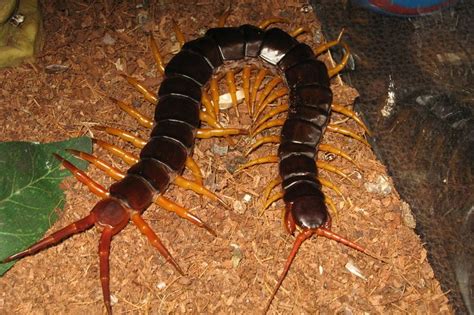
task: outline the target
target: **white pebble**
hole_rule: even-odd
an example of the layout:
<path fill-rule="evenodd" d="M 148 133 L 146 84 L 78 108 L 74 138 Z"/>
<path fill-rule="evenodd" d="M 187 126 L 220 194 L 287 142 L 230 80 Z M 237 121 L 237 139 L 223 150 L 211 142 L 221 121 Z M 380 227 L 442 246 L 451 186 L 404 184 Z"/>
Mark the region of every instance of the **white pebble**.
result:
<path fill-rule="evenodd" d="M 247 203 L 251 201 L 252 200 L 252 196 L 249 194 L 245 194 L 243 197 L 243 201 Z"/>
<path fill-rule="evenodd" d="M 163 282 L 159 282 L 156 286 L 157 288 L 161 290 L 165 288 L 166 288 L 166 283 L 162 281 Z"/>
<path fill-rule="evenodd" d="M 391 193 L 391 188 L 390 184 L 388 180 L 385 176 L 379 175 L 378 177 L 374 183 L 368 182 L 365 183 L 364 186 L 368 192 L 372 193 L 376 193 L 385 196 Z"/>
<path fill-rule="evenodd" d="M 114 304 L 118 303 L 118 299 L 115 295 L 111 294 L 110 297 L 111 305 L 116 305 Z"/>
<path fill-rule="evenodd" d="M 232 106 L 232 102 L 231 93 L 226 93 L 219 96 L 219 108 L 222 110 L 230 108 Z M 243 90 L 237 90 L 236 95 L 237 101 L 238 103 L 242 101 L 244 98 L 244 94 Z"/>
<path fill-rule="evenodd" d="M 367 281 L 367 279 L 362 273 L 358 267 L 354 265 L 354 264 L 350 259 L 349 261 L 345 266 L 346 269 L 353 274 L 358 277 L 366 281 Z"/>

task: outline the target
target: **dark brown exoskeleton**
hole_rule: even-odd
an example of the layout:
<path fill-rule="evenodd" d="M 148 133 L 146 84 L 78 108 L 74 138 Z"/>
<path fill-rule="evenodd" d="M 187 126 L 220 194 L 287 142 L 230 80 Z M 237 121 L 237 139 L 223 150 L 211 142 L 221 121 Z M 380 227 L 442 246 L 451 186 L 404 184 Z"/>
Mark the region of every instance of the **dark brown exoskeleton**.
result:
<path fill-rule="evenodd" d="M 139 158 L 129 156 L 118 148 L 99 140 L 95 140 L 96 144 L 121 157 L 131 165 L 127 172 L 123 173 L 93 156 L 82 152 L 71 151 L 76 155 L 96 165 L 118 181 L 106 189 L 95 182 L 69 162 L 58 156 L 63 165 L 68 169 L 93 192 L 102 198 L 87 216 L 54 233 L 23 251 L 2 260 L 7 262 L 33 254 L 70 236 L 96 225 L 102 230 L 99 246 L 100 264 L 100 276 L 105 305 L 108 313 L 112 312 L 109 284 L 109 258 L 111 238 L 132 221 L 170 263 L 181 273 L 183 273 L 156 235 L 140 215 L 154 202 L 214 234 L 213 230 L 195 216 L 162 196 L 171 182 L 187 187 L 220 201 L 220 199 L 200 185 L 185 181 L 180 175 L 185 167 L 194 168 L 191 156 L 196 137 L 224 136 L 243 134 L 242 130 L 233 128 L 223 129 L 215 122 L 215 129 L 200 129 L 200 121 L 205 117 L 212 123 L 208 113 L 201 111 L 202 91 L 217 69 L 226 61 L 250 58 L 257 58 L 274 67 L 283 75 L 289 90 L 288 116 L 283 125 L 279 141 L 278 156 L 268 158 L 279 162 L 279 172 L 284 193 L 283 197 L 286 205 L 285 226 L 289 233 L 299 232 L 285 268 L 265 310 L 269 308 L 272 300 L 282 282 L 301 243 L 315 234 L 335 240 L 361 251 L 365 249 L 329 231 L 331 220 L 325 204 L 325 197 L 321 190 L 321 184 L 317 178 L 316 155 L 321 138 L 329 122 L 331 111 L 332 93 L 329 87 L 329 78 L 339 71 L 340 66 L 328 71 L 325 64 L 315 58 L 317 54 L 308 46 L 297 41 L 293 36 L 277 28 L 267 30 L 251 25 L 245 25 L 238 27 L 221 27 L 208 30 L 204 36 L 185 43 L 179 53 L 173 57 L 164 69 L 165 76 L 158 93 L 158 101 L 152 122 L 141 117 L 145 125 L 153 128 L 149 141 L 141 141 L 132 137 L 127 133 L 113 128 L 102 128 L 108 132 L 135 141 L 137 146 L 142 147 Z M 320 52 L 330 46 L 324 46 Z"/>

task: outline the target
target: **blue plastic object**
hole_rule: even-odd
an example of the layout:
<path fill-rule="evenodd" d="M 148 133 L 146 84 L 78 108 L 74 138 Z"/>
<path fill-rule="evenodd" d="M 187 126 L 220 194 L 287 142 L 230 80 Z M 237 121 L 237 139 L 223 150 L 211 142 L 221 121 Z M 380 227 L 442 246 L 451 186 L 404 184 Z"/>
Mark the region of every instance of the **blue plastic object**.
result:
<path fill-rule="evenodd" d="M 379 13 L 403 17 L 417 16 L 430 14 L 452 5 L 458 1 L 456 0 L 353 0 L 352 3 Z"/>

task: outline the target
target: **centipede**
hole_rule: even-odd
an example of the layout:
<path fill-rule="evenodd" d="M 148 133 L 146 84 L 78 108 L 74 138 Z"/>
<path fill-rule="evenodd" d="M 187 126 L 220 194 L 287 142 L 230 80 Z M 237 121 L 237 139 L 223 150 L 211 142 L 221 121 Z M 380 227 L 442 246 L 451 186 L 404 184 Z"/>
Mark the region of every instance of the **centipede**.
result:
<path fill-rule="evenodd" d="M 203 36 L 186 42 L 176 24 L 176 32 L 181 48 L 165 66 L 153 35 L 149 34 L 149 44 L 158 69 L 164 76 L 156 95 L 132 77 L 124 74 L 124 78 L 156 106 L 153 118 L 146 117 L 130 105 L 111 97 L 111 101 L 151 131 L 149 139 L 144 140 L 124 130 L 111 127 L 95 127 L 99 130 L 127 141 L 140 149 L 140 154 L 136 156 L 113 144 L 94 138 L 94 144 L 116 156 L 130 166 L 125 172 L 91 154 L 70 149 L 72 154 L 91 163 L 116 181 L 107 189 L 58 154 L 54 155 L 79 181 L 100 198 L 88 215 L 51 234 L 24 250 L 3 259 L 3 264 L 37 253 L 95 225 L 101 232 L 99 243 L 99 271 L 104 305 L 108 314 L 112 314 L 109 259 L 112 238 L 123 230 L 131 221 L 168 262 L 183 276 L 183 270 L 142 215 L 152 204 L 156 204 L 216 236 L 214 229 L 186 208 L 168 199 L 165 195 L 171 183 L 193 191 L 227 207 L 225 200 L 204 186 L 202 172 L 193 157 L 193 149 L 197 140 L 223 136 L 230 144 L 235 144 L 232 137 L 249 136 L 255 139 L 246 155 L 267 144 L 278 144 L 277 153 L 251 160 L 237 168 L 236 173 L 253 166 L 265 163 L 278 164 L 278 176 L 268 184 L 263 193 L 263 210 L 281 198 L 284 202 L 283 223 L 286 232 L 296 237 L 281 274 L 262 312 L 267 313 L 302 243 L 313 236 L 323 236 L 366 254 L 371 255 L 365 248 L 331 230 L 331 212 L 328 207 L 335 209 L 334 205 L 322 191 L 322 185 L 338 191 L 332 183 L 318 176 L 318 168 L 338 173 L 338 170 L 317 158 L 318 150 L 327 151 L 353 161 L 345 152 L 320 142 L 324 133 L 330 131 L 347 135 L 367 144 L 366 140 L 349 129 L 330 124 L 332 111 L 351 117 L 369 134 L 368 129 L 353 111 L 334 103 L 329 81 L 343 69 L 350 55 L 350 50 L 340 37 L 314 49 L 296 38 L 305 30 L 299 29 L 289 33 L 280 28 L 269 26 L 278 23 L 285 23 L 285 19 L 275 18 L 265 20 L 257 26 L 246 24 L 235 27 L 224 27 L 227 11 L 219 20 L 217 27 L 209 29 Z M 251 81 L 252 65 L 244 65 L 241 76 L 245 101 L 252 125 L 247 128 L 224 127 L 219 120 L 220 115 L 217 71 L 230 62 L 246 62 L 250 60 L 264 64 L 265 68 L 259 70 L 252 87 Z M 339 64 L 329 68 L 317 57 L 335 45 L 344 47 L 344 55 Z M 238 116 L 235 76 L 235 71 L 229 70 L 225 75 L 233 106 Z M 269 67 L 278 74 L 256 98 Z M 272 108 L 270 104 L 281 95 L 288 95 L 288 103 Z M 280 134 L 262 135 L 264 131 L 281 126 Z M 187 179 L 182 175 L 185 169 L 189 170 L 194 179 Z M 271 195 L 271 190 L 281 185 L 281 192 Z M 281 83 L 283 88 L 274 90 Z"/>

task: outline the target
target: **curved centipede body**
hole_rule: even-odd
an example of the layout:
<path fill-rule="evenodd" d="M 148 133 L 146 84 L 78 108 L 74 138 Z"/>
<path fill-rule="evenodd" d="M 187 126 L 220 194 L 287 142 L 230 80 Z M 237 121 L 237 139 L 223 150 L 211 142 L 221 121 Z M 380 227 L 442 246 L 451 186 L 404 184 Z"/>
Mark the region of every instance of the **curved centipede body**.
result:
<path fill-rule="evenodd" d="M 119 156 L 132 166 L 124 173 L 93 156 L 77 151 L 71 152 L 99 167 L 117 181 L 107 189 L 96 183 L 66 160 L 56 156 L 70 171 L 94 193 L 102 198 L 85 218 L 79 220 L 52 234 L 23 251 L 2 260 L 6 262 L 31 255 L 68 237 L 96 225 L 102 230 L 99 243 L 100 277 L 105 306 L 108 313 L 112 313 L 109 284 L 109 256 L 112 237 L 119 233 L 131 220 L 168 261 L 183 275 L 181 268 L 141 216 L 152 203 L 156 203 L 214 234 L 213 230 L 205 223 L 187 210 L 168 200 L 163 195 L 172 181 L 222 203 L 221 199 L 203 187 L 201 178 L 191 157 L 196 138 L 238 135 L 246 132 L 237 128 L 223 128 L 218 122 L 218 107 L 201 109 L 203 90 L 209 83 L 216 70 L 228 61 L 256 58 L 281 73 L 289 93 L 289 105 L 257 120 L 267 107 L 261 103 L 255 108 L 249 107 L 249 112 L 256 122 L 251 134 L 259 134 L 266 120 L 283 111 L 288 111 L 287 118 L 274 124 L 283 126 L 279 137 L 264 137 L 252 150 L 263 143 L 274 142 L 279 143 L 277 155 L 243 165 L 240 169 L 264 162 L 277 162 L 279 166 L 279 178 L 275 181 L 282 184 L 282 195 L 286 208 L 284 215 L 284 226 L 290 234 L 299 232 L 283 272 L 266 306 L 267 311 L 292 262 L 301 243 L 313 235 L 325 236 L 363 252 L 364 248 L 330 231 L 331 218 L 326 206 L 327 201 L 321 190 L 322 181 L 318 179 L 317 154 L 322 136 L 328 127 L 332 108 L 332 93 L 330 87 L 330 77 L 337 73 L 338 69 L 327 69 L 326 65 L 317 59 L 320 50 L 315 51 L 280 28 L 267 29 L 250 25 L 243 25 L 239 27 L 221 27 L 209 29 L 204 36 L 184 43 L 180 52 L 175 55 L 164 68 L 164 78 L 157 95 L 158 99 L 153 121 L 143 119 L 143 124 L 152 128 L 149 140 L 144 142 L 120 130 L 107 127 L 102 130 L 129 140 L 142 149 L 138 157 L 134 157 L 114 146 L 97 139 L 96 144 Z M 181 175 L 185 167 L 192 169 L 196 181 L 185 180 Z M 199 128 L 203 119 L 214 128 L 208 129 Z M 114 99 L 123 109 L 128 107 Z"/>

